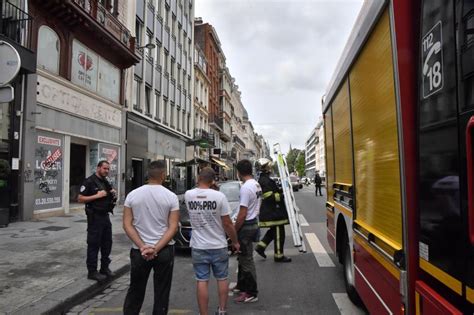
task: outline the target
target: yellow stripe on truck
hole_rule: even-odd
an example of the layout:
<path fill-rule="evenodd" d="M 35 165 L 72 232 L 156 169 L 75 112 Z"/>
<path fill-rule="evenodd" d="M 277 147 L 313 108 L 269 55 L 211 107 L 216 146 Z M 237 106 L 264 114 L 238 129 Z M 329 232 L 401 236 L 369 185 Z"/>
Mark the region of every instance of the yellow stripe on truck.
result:
<path fill-rule="evenodd" d="M 461 282 L 445 272 L 424 259 L 420 258 L 419 261 L 420 268 L 422 269 L 433 276 L 448 287 L 455 292 L 460 295 L 462 295 L 462 284 Z"/>

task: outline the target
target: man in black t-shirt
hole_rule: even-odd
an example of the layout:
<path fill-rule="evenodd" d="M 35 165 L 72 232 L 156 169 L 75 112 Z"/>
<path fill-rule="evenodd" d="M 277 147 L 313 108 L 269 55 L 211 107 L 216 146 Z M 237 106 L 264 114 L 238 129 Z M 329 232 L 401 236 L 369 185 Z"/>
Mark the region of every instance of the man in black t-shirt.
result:
<path fill-rule="evenodd" d="M 103 281 L 108 277 L 113 277 L 115 274 L 108 268 L 111 261 L 109 257 L 111 252 L 112 244 L 112 228 L 110 219 L 108 213 L 113 211 L 116 200 L 116 193 L 112 186 L 106 178 L 109 172 L 110 166 L 107 161 L 100 161 L 97 166 L 95 173 L 86 179 L 80 189 L 78 201 L 86 204 L 87 224 L 87 258 L 86 262 L 88 271 L 88 278 L 99 281 Z M 100 272 L 97 271 L 98 259 L 98 253 L 100 249 L 101 255 L 101 265 Z"/>

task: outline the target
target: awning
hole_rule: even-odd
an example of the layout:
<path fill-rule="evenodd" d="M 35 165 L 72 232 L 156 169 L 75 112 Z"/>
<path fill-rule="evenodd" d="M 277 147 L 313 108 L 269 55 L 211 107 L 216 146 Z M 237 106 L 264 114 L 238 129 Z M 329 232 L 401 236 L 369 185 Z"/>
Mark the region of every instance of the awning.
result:
<path fill-rule="evenodd" d="M 194 165 L 198 165 L 202 163 L 210 163 L 209 161 L 198 158 L 193 158 L 195 159 L 188 160 L 188 161 L 175 164 L 174 165 L 174 166 L 181 167 L 191 166 Z"/>
<path fill-rule="evenodd" d="M 212 157 L 211 159 L 218 165 L 222 167 L 226 170 L 230 170 L 231 168 L 223 161 L 217 158 Z"/>

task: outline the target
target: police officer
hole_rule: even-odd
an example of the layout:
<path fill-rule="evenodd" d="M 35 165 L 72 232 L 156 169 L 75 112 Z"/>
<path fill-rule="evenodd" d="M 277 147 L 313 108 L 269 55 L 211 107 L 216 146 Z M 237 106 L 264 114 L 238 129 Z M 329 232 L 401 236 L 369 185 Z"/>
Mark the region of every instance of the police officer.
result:
<path fill-rule="evenodd" d="M 266 258 L 265 249 L 273 240 L 274 244 L 274 262 L 291 262 L 291 258 L 283 255 L 285 236 L 285 225 L 289 224 L 288 215 L 283 199 L 283 195 L 276 182 L 270 178 L 273 163 L 268 159 L 262 158 L 256 161 L 256 169 L 260 173 L 258 181 L 262 189 L 262 202 L 259 217 L 259 227 L 268 227 L 269 229 L 264 236 L 261 241 L 256 244 L 255 251 L 264 258 Z"/>
<path fill-rule="evenodd" d="M 113 212 L 116 200 L 116 193 L 112 186 L 106 178 L 109 172 L 110 167 L 109 162 L 104 160 L 97 164 L 96 172 L 85 180 L 80 190 L 78 201 L 86 204 L 87 224 L 87 260 L 88 278 L 99 282 L 103 281 L 108 277 L 112 277 L 115 275 L 109 268 L 110 260 L 109 256 L 111 252 L 112 244 L 112 228 L 109 216 L 109 212 Z M 100 272 L 97 271 L 98 259 L 98 253 L 100 249 L 101 255 L 101 265 Z"/>

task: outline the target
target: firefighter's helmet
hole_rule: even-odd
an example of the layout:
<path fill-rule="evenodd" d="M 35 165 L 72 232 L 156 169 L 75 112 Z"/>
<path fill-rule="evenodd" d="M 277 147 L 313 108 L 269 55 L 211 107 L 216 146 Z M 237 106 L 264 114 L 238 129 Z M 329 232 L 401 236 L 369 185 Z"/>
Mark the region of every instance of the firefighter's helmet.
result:
<path fill-rule="evenodd" d="M 261 158 L 256 161 L 255 166 L 257 170 L 258 171 L 268 173 L 272 171 L 273 162 L 270 160 L 266 158 Z"/>

